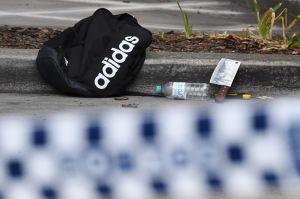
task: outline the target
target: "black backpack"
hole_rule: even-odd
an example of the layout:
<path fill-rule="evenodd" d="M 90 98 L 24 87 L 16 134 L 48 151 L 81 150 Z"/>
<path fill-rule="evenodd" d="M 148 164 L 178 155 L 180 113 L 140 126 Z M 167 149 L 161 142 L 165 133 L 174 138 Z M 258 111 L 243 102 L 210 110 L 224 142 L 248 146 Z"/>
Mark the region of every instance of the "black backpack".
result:
<path fill-rule="evenodd" d="M 51 85 L 62 93 L 90 97 L 106 97 L 122 95 L 129 84 L 134 80 L 141 68 L 144 62 L 146 53 L 146 48 L 151 44 L 152 38 L 151 32 L 140 26 L 135 18 L 128 14 L 114 15 L 106 9 L 103 8 L 98 10 L 91 16 L 80 21 L 73 27 L 67 29 L 57 36 L 47 41 L 39 51 L 36 62 L 37 68 L 42 77 Z"/>

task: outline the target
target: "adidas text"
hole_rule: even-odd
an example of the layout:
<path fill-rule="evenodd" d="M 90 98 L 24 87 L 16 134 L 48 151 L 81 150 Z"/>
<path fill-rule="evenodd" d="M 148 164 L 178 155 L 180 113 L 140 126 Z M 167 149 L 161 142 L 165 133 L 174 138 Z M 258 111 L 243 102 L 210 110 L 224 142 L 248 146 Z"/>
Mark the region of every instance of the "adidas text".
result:
<path fill-rule="evenodd" d="M 139 38 L 138 38 L 134 36 L 127 36 L 119 45 L 119 49 L 113 48 L 110 49 L 113 51 L 112 58 L 105 57 L 102 62 L 103 66 L 102 70 L 95 79 L 94 81 L 95 85 L 98 89 L 105 89 L 108 85 L 110 82 L 110 78 L 113 78 L 116 74 L 121 66 L 121 64 L 125 62 L 127 58 L 129 53 L 134 49 L 135 45 L 139 42 Z"/>

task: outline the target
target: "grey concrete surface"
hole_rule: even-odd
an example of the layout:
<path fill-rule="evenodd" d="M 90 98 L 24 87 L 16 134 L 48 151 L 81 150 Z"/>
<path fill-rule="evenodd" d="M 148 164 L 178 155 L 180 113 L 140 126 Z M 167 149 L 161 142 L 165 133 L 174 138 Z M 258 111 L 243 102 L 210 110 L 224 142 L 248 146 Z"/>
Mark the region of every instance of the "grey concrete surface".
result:
<path fill-rule="evenodd" d="M 242 61 L 242 64 L 233 84 L 232 92 L 249 92 L 256 96 L 263 95 L 277 96 L 290 95 L 298 95 L 300 91 L 300 57 L 290 55 L 270 55 L 248 54 L 237 54 L 177 53 L 162 52 L 158 53 L 149 52 L 143 67 L 135 82 L 127 89 L 130 93 L 134 93 L 140 95 L 153 95 L 155 86 L 170 81 L 205 82 L 209 82 L 212 73 L 219 60 L 224 57 Z M 40 78 L 35 66 L 35 58 L 38 50 L 24 50 L 0 49 L 0 92 L 5 93 L 40 93 L 47 94 L 56 92 Z"/>
<path fill-rule="evenodd" d="M 179 31 L 183 30 L 181 15 L 178 8 L 175 0 L 137 0 L 133 1 L 111 0 L 54 0 L 50 1 L 42 0 L 9 0 L 0 0 L 0 25 L 29 26 L 57 26 L 62 27 L 71 26 L 76 22 L 81 19 L 91 15 L 95 10 L 101 7 L 107 8 L 116 14 L 127 12 L 135 16 L 142 25 L 154 31 L 160 31 L 175 30 Z M 181 0 L 181 5 L 188 14 L 194 30 L 203 32 L 232 30 L 230 31 L 238 31 L 246 27 L 250 24 L 256 24 L 255 14 L 252 12 L 253 11 L 226 0 Z"/>
<path fill-rule="evenodd" d="M 273 7 L 279 3 L 282 3 L 282 8 L 288 8 L 288 11 L 295 15 L 296 15 L 300 14 L 300 1 L 298 0 L 258 0 L 259 6 L 260 4 L 261 9 L 267 9 L 271 7 Z M 253 0 L 242 0 L 244 1 L 238 0 L 229 0 L 236 4 L 240 5 L 240 6 L 248 8 L 253 10 Z"/>
<path fill-rule="evenodd" d="M 129 90 L 150 93 L 153 92 L 153 88 L 156 84 L 171 81 L 202 82 L 209 82 L 212 73 L 215 67 L 221 58 L 227 58 L 242 61 L 242 63 L 232 87 L 231 91 L 236 92 L 249 92 L 255 95 L 261 95 L 266 94 L 275 96 L 282 95 L 291 95 L 298 94 L 298 90 L 300 89 L 300 57 L 296 56 L 276 55 L 241 54 L 201 53 L 150 53 L 145 63 L 145 65 L 133 86 Z M 148 86 L 140 91 L 138 86 L 142 87 L 143 85 Z"/>
<path fill-rule="evenodd" d="M 104 108 L 125 109 L 148 109 L 174 105 L 178 106 L 191 105 L 203 106 L 214 103 L 214 101 L 197 101 L 177 100 L 173 100 L 161 97 L 150 97 L 128 96 L 128 100 L 124 100 L 120 101 L 113 98 L 89 98 L 69 97 L 61 95 L 35 94 L 16 94 L 14 93 L 10 94 L 0 93 L 0 116 L 5 116 L 13 114 L 24 115 L 29 115 L 35 117 L 44 117 L 49 114 L 59 112 L 69 111 L 94 112 L 101 111 L 99 110 Z M 121 106 L 129 104 L 137 105 L 137 108 L 123 107 Z"/>

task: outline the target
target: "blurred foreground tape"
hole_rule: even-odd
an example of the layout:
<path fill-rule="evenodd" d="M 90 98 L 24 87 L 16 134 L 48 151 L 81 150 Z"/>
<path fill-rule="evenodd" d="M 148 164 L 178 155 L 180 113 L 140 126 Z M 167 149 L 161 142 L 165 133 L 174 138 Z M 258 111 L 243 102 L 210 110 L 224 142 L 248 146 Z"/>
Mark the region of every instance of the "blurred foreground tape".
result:
<path fill-rule="evenodd" d="M 295 101 L 275 101 L 264 105 L 231 103 L 222 105 L 214 105 L 205 108 L 185 107 L 173 107 L 156 110 L 103 110 L 97 114 L 87 114 L 67 113 L 51 116 L 41 121 L 20 117 L 4 117 L 0 119 L 0 199 L 97 199 L 101 198 L 124 199 L 152 199 L 159 198 L 182 199 L 196 199 L 219 194 L 226 197 L 247 196 L 256 198 L 270 192 L 277 194 L 292 194 L 299 193 L 300 177 L 300 103 Z"/>

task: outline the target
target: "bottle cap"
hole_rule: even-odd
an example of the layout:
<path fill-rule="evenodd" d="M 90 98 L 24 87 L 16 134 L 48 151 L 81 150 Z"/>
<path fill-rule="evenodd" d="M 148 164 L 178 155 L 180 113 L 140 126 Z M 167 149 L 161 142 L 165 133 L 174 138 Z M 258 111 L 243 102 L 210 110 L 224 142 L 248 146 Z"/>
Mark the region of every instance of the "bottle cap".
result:
<path fill-rule="evenodd" d="M 157 94 L 161 94 L 162 90 L 162 89 L 161 85 L 157 85 L 155 89 L 155 93 Z"/>

